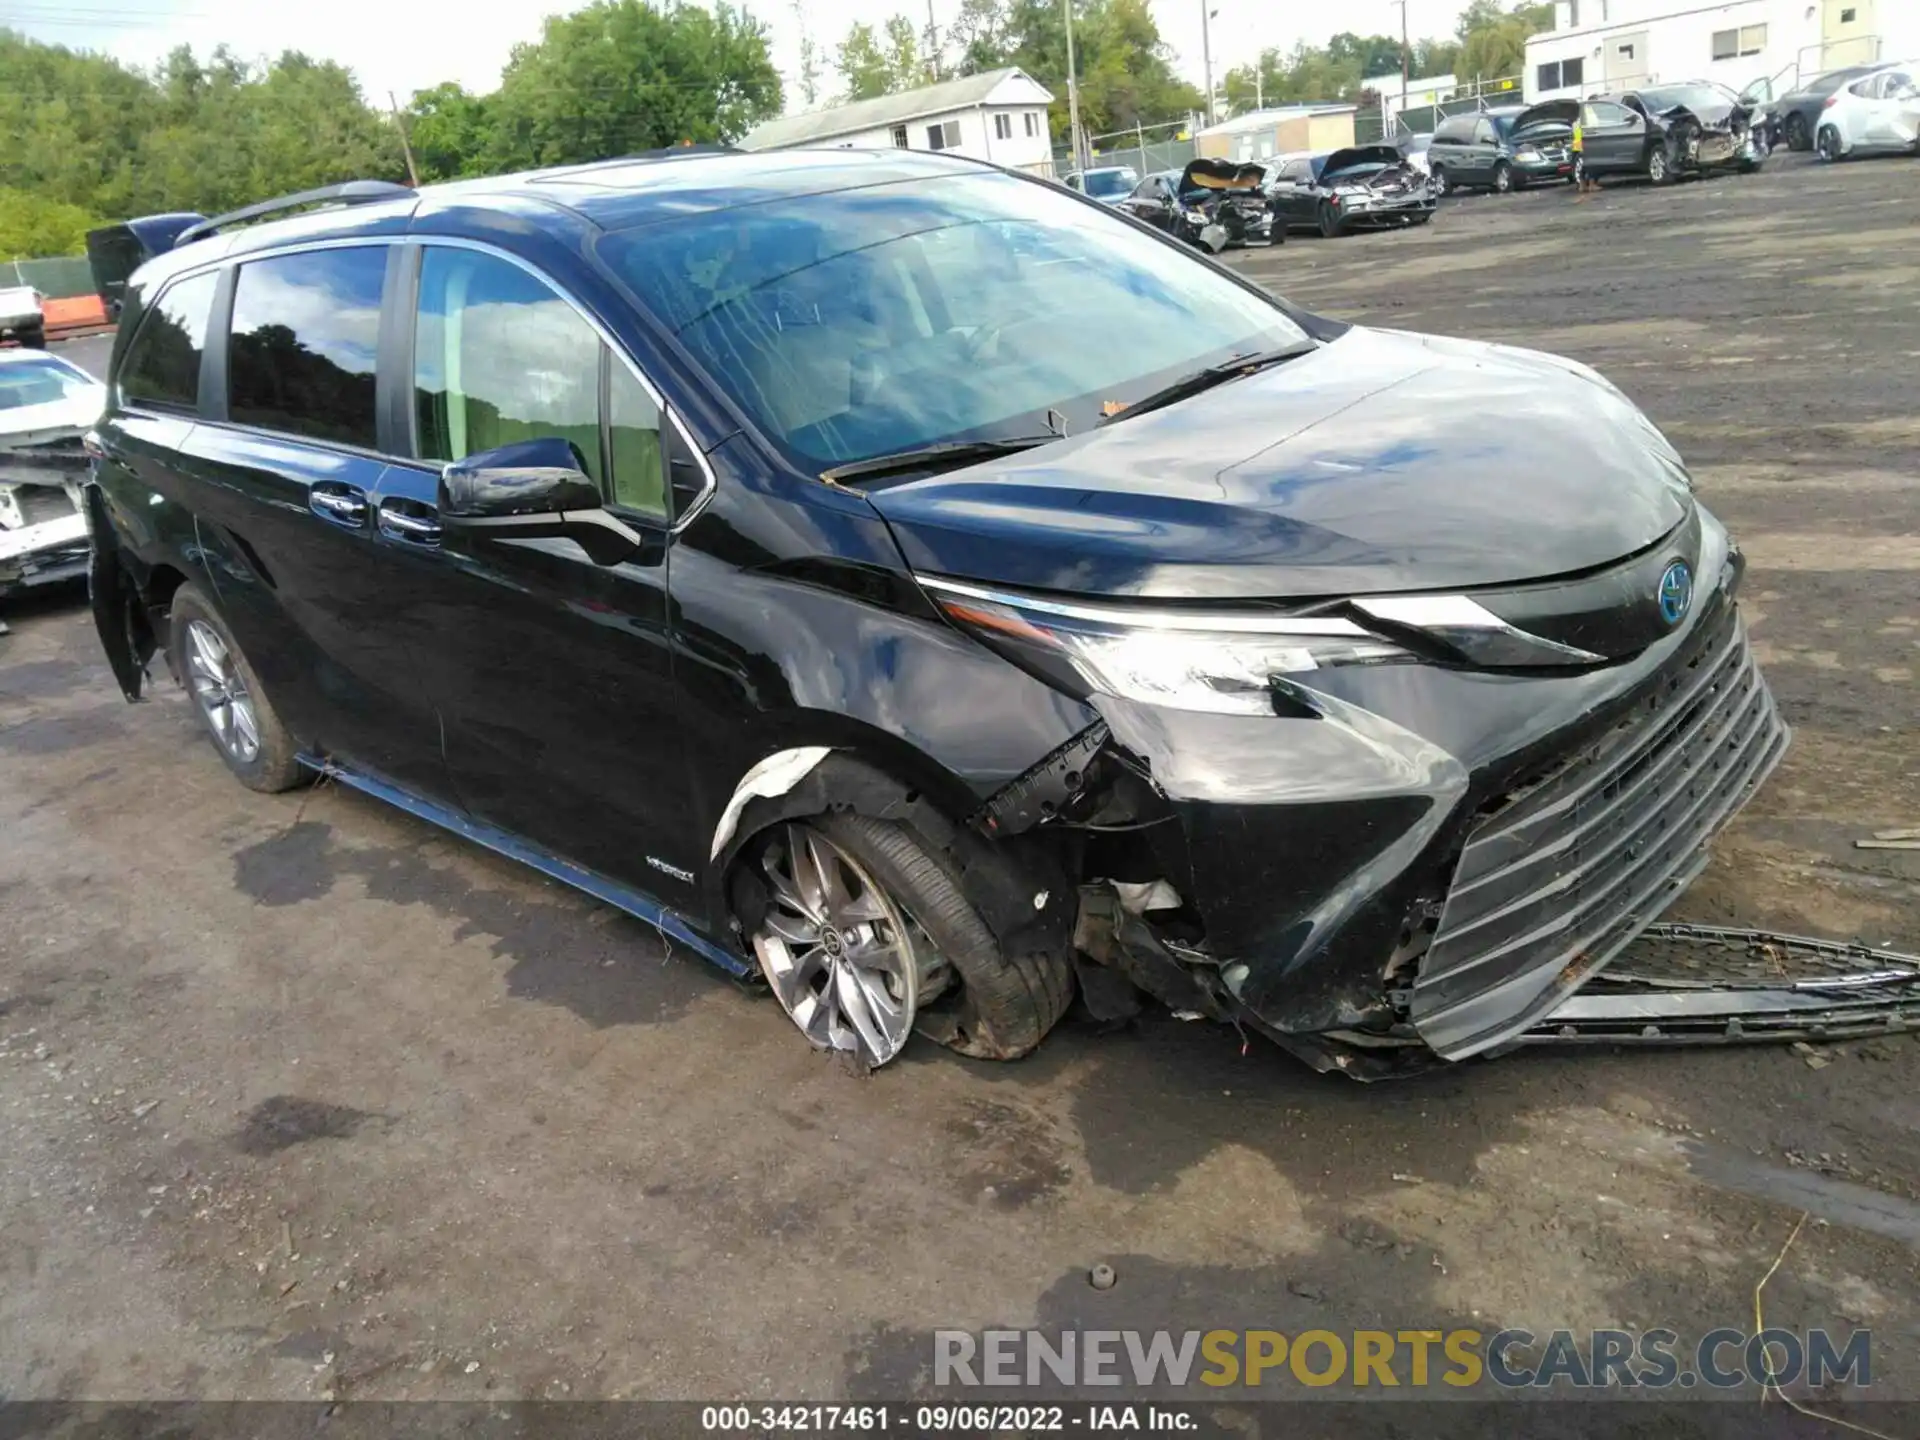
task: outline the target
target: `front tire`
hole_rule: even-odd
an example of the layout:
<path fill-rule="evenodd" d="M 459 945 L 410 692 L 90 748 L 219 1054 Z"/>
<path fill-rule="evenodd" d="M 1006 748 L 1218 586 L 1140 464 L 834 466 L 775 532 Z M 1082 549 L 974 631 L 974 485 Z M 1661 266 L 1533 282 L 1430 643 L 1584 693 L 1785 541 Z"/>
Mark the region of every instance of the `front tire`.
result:
<path fill-rule="evenodd" d="M 297 760 L 297 747 L 269 701 L 255 673 L 223 619 L 196 586 L 186 582 L 174 592 L 171 608 L 168 654 L 172 670 L 191 694 L 202 725 L 229 770 L 248 788 L 263 793 L 280 793 L 304 783 L 311 776 Z"/>
<path fill-rule="evenodd" d="M 1449 183 L 1445 166 L 1435 165 L 1431 167 L 1430 177 L 1431 187 L 1436 198 L 1441 198 L 1449 194 Z"/>
<path fill-rule="evenodd" d="M 1321 202 L 1318 214 L 1318 225 L 1321 236 L 1328 239 L 1338 238 L 1344 232 L 1344 224 L 1342 218 L 1330 202 Z"/>
<path fill-rule="evenodd" d="M 1071 958 L 1063 953 L 1007 954 L 942 858 L 909 825 L 839 811 L 777 826 L 765 835 L 756 863 L 757 877 L 770 891 L 766 912 L 750 939 L 775 996 L 815 1048 L 848 1053 L 869 1067 L 894 1058 L 915 1028 L 964 1055 L 1011 1060 L 1032 1051 L 1064 1014 L 1074 993 Z"/>
<path fill-rule="evenodd" d="M 1646 171 L 1650 183 L 1656 186 L 1664 185 L 1670 182 L 1673 173 L 1663 144 L 1652 148 L 1648 153 Z"/>
<path fill-rule="evenodd" d="M 1501 161 L 1495 165 L 1492 177 L 1492 187 L 1496 194 L 1509 194 L 1516 186 L 1513 171 L 1507 162 Z"/>

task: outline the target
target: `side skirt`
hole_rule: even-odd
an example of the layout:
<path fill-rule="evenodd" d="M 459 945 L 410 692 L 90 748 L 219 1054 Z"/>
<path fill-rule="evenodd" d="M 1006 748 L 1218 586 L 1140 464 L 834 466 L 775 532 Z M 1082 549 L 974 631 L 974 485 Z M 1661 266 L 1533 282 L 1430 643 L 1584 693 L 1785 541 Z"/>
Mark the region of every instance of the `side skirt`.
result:
<path fill-rule="evenodd" d="M 702 958 L 738 979 L 759 973 L 751 961 L 732 954 L 697 932 L 683 917 L 644 894 L 607 877 L 567 861 L 512 834 L 468 817 L 384 780 L 305 753 L 299 762 L 323 775 L 551 877 L 657 928 L 666 938 L 698 953 Z"/>

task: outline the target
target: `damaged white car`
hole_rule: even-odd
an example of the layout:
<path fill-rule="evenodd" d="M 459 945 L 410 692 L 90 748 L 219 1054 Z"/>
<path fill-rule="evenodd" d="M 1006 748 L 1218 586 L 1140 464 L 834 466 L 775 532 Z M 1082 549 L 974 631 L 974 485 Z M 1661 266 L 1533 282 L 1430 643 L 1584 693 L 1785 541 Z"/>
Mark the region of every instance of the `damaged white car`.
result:
<path fill-rule="evenodd" d="M 85 577 L 88 559 L 88 533 L 80 497 L 88 465 L 82 439 L 104 410 L 105 387 L 78 367 L 56 356 L 25 349 L 0 351 L 0 598 L 37 586 Z"/>

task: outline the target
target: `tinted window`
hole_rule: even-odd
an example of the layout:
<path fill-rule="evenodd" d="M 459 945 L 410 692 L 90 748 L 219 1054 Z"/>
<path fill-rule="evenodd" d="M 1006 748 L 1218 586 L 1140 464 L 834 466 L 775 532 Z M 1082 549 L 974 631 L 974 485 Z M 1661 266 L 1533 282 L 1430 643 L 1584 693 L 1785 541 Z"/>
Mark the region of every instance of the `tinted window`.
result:
<path fill-rule="evenodd" d="M 1453 117 L 1442 122 L 1435 132 L 1434 137 L 1437 142 L 1463 142 L 1470 137 L 1474 123 L 1472 117 Z"/>
<path fill-rule="evenodd" d="M 119 377 L 120 392 L 127 401 L 191 410 L 196 408 L 201 360 L 218 274 L 210 272 L 178 282 L 166 290 L 148 309 L 122 365 Z"/>
<path fill-rule="evenodd" d="M 241 264 L 234 296 L 229 357 L 229 417 L 233 422 L 376 449 L 375 371 L 386 249 L 378 246 L 311 251 Z"/>
<path fill-rule="evenodd" d="M 1301 183 L 1310 181 L 1312 177 L 1311 165 L 1308 160 L 1302 159 L 1288 162 L 1282 169 L 1279 179 Z"/>
<path fill-rule="evenodd" d="M 602 342 L 587 321 L 543 281 L 499 257 L 449 247 L 429 247 L 425 251 L 420 282 L 415 352 L 415 388 L 419 454 L 424 458 L 447 461 L 530 438 L 557 436 L 574 442 L 596 482 L 603 480 L 599 428 L 599 382 Z"/>
<path fill-rule="evenodd" d="M 598 252 L 730 396 L 800 465 L 815 468 L 966 436 L 1044 433 L 1048 410 L 1057 410 L 1076 431 L 1097 421 L 1105 403 L 1137 398 L 1198 366 L 1303 338 L 1284 312 L 1265 298 L 1130 224 L 1021 179 L 986 172 L 898 182 L 743 207 L 719 222 L 702 214 L 607 235 Z"/>

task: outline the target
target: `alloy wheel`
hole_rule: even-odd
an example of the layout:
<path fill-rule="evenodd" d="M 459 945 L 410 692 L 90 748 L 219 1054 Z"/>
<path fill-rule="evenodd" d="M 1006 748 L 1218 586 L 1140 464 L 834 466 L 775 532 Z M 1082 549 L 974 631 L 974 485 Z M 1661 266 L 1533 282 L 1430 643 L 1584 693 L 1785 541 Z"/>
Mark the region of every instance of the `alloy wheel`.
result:
<path fill-rule="evenodd" d="M 188 653 L 186 658 L 189 680 L 196 700 L 217 744 L 233 759 L 243 764 L 253 762 L 260 750 L 260 726 L 251 691 L 229 647 L 217 631 L 203 620 L 193 619 L 187 626 Z"/>
<path fill-rule="evenodd" d="M 1831 162 L 1838 158 L 1840 149 L 1837 131 L 1832 126 L 1823 126 L 1819 132 L 1817 146 L 1818 155 L 1822 160 Z"/>
<path fill-rule="evenodd" d="M 1513 182 L 1510 169 L 1503 164 L 1496 167 L 1494 174 L 1494 189 L 1499 193 L 1507 193 L 1511 190 Z"/>
<path fill-rule="evenodd" d="M 816 1048 L 852 1053 L 875 1067 L 895 1057 L 908 1041 L 922 989 L 921 950 L 927 943 L 889 895 L 859 862 L 812 825 L 790 822 L 773 838 L 760 859 L 761 875 L 771 890 L 767 913 L 752 942 L 766 980 L 788 1015 Z"/>
<path fill-rule="evenodd" d="M 1440 166 L 1434 166 L 1431 171 L 1431 187 L 1436 197 L 1445 196 L 1448 192 L 1448 180 L 1445 168 Z"/>
<path fill-rule="evenodd" d="M 1655 185 L 1663 183 L 1667 177 L 1667 162 L 1663 150 L 1655 148 L 1648 156 L 1648 178 Z"/>

